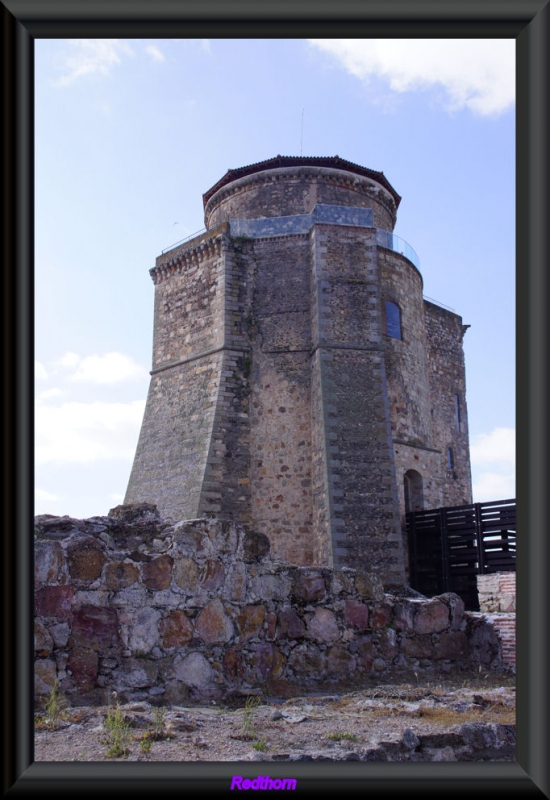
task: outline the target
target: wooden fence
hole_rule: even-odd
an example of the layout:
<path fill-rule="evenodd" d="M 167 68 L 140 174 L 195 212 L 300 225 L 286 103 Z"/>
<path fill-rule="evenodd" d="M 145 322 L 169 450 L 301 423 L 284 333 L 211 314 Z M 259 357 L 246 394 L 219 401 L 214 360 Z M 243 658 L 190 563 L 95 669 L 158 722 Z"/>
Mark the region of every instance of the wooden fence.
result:
<path fill-rule="evenodd" d="M 516 558 L 516 500 L 506 500 L 411 512 L 406 515 L 406 525 L 409 549 L 410 586 L 426 596 L 433 596 L 450 590 L 462 597 L 468 610 L 479 610 L 476 581 L 476 575 L 515 570 Z"/>

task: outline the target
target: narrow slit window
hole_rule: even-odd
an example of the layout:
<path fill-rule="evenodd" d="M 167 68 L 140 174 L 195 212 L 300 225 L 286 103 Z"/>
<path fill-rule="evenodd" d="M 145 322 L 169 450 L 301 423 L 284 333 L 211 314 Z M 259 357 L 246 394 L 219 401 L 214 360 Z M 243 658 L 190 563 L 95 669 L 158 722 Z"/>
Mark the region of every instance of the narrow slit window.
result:
<path fill-rule="evenodd" d="M 385 305 L 386 319 L 386 334 L 393 338 L 400 339 L 402 338 L 401 331 L 401 315 L 399 306 L 395 303 L 391 301 L 387 301 Z"/>
<path fill-rule="evenodd" d="M 451 447 L 447 447 L 447 468 L 449 469 L 453 469 L 454 465 L 454 458 L 453 451 Z"/>
<path fill-rule="evenodd" d="M 461 412 L 460 395 L 456 393 L 454 397 L 455 403 L 455 418 L 456 430 L 460 432 L 461 430 Z"/>

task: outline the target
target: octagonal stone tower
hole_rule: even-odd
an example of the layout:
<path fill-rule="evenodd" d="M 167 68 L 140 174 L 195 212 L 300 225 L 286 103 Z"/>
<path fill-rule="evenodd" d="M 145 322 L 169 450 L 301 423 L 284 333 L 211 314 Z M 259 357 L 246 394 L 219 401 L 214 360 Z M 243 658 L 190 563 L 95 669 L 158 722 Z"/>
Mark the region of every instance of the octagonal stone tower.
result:
<path fill-rule="evenodd" d="M 152 377 L 143 423 L 125 502 L 154 502 L 165 517 L 188 519 L 211 515 L 233 520 L 270 538 L 273 555 L 299 565 L 348 566 L 377 572 L 387 585 L 407 582 L 403 525 L 405 510 L 471 503 L 471 489 L 462 340 L 466 327 L 458 315 L 424 299 L 415 251 L 392 234 L 400 198 L 383 174 L 338 158 L 280 157 L 230 171 L 203 196 L 206 232 L 159 256 L 151 273 L 156 288 Z"/>

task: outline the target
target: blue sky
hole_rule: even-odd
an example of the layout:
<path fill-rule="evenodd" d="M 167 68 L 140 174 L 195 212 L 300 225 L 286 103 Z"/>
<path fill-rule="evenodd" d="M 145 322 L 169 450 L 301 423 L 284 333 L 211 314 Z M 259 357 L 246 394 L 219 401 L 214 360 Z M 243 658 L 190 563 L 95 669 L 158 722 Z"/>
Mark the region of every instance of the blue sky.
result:
<path fill-rule="evenodd" d="M 303 39 L 89 40 L 36 40 L 35 344 L 36 404 L 35 512 L 84 517 L 105 514 L 124 499 L 149 384 L 152 341 L 154 287 L 148 272 L 163 249 L 204 227 L 202 195 L 230 169 L 280 155 L 338 156 L 384 173 L 402 199 L 395 231 L 418 252 L 426 296 L 455 310 L 471 327 L 464 338 L 474 501 L 514 498 L 515 360 L 515 40 L 309 40 Z"/>

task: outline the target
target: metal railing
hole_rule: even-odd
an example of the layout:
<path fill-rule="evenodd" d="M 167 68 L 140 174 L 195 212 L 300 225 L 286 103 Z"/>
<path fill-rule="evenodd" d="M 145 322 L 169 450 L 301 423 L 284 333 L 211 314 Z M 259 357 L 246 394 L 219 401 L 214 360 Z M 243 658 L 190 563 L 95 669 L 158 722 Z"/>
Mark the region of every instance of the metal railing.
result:
<path fill-rule="evenodd" d="M 377 245 L 384 247 L 400 254 L 407 258 L 417 269 L 420 269 L 420 262 L 418 256 L 412 247 L 404 240 L 392 233 L 381 229 L 376 229 L 376 241 Z"/>
<path fill-rule="evenodd" d="M 163 254 L 179 246 L 201 234 L 205 233 L 207 229 L 203 228 L 193 233 L 187 237 L 173 244 L 162 250 L 162 254 Z"/>

